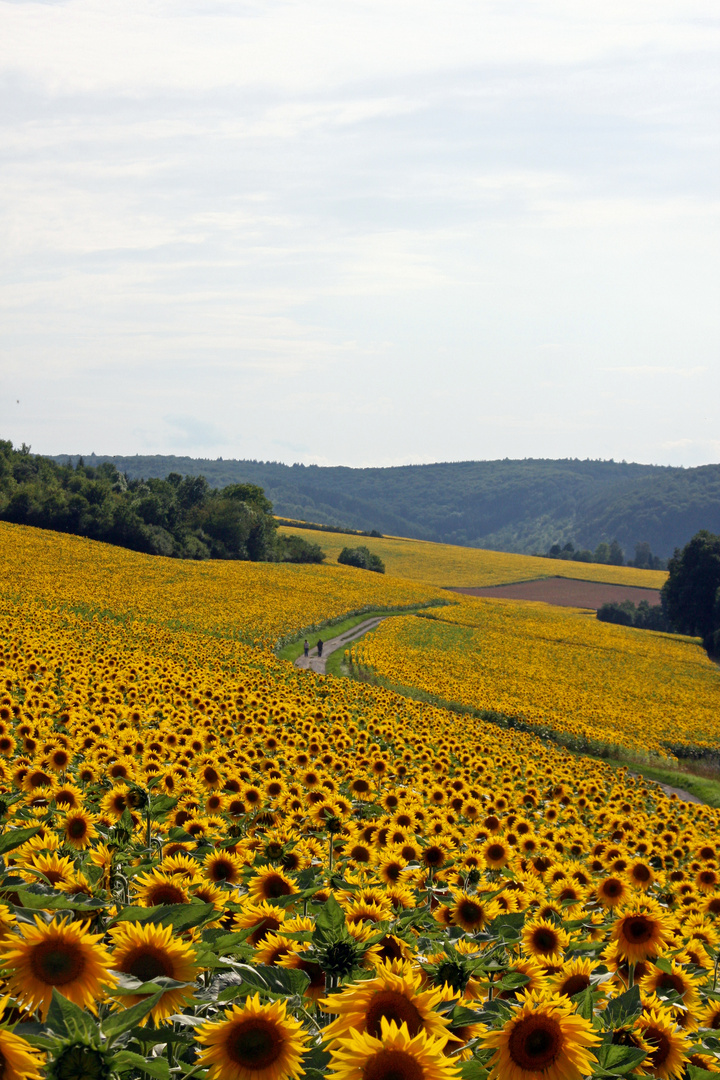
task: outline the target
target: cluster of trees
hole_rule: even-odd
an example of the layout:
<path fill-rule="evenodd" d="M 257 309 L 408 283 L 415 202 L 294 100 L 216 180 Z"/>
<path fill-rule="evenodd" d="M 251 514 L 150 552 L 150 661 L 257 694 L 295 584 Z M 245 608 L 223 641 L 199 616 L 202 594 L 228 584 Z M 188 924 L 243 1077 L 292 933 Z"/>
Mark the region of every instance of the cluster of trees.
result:
<path fill-rule="evenodd" d="M 580 562 L 589 562 L 613 565 L 625 565 L 646 569 L 665 569 L 666 565 L 665 561 L 653 554 L 649 543 L 645 542 L 637 543 L 635 547 L 635 558 L 628 560 L 626 564 L 624 552 L 618 540 L 614 539 L 611 543 L 604 541 L 600 542 L 593 551 L 586 549 L 576 549 L 573 543 L 569 541 L 563 546 L 559 543 L 553 544 L 544 556 L 548 558 L 562 559 Z"/>
<path fill-rule="evenodd" d="M 385 565 L 383 561 L 377 554 L 371 553 L 366 546 L 359 546 L 354 548 L 344 547 L 338 556 L 338 563 L 351 566 L 358 568 L 380 573 L 385 573 Z"/>
<path fill-rule="evenodd" d="M 661 605 L 649 605 L 647 601 L 642 601 L 636 606 L 631 600 L 620 603 L 613 602 L 602 605 L 597 612 L 598 620 L 644 629 L 666 632 L 671 632 L 673 628 L 665 614 Z"/>
<path fill-rule="evenodd" d="M 272 506 L 261 487 L 250 483 L 231 484 L 221 489 L 211 488 L 204 476 L 188 476 L 172 473 L 164 479 L 129 479 L 108 461 L 93 467 L 79 459 L 73 467 L 31 453 L 27 445 L 15 450 L 10 442 L 0 440 L 0 519 L 83 536 L 151 554 L 192 559 L 220 558 L 259 561 L 321 562 L 325 555 L 318 546 L 295 537 L 278 537 Z"/>
<path fill-rule="evenodd" d="M 667 618 L 678 632 L 701 637 L 709 656 L 720 656 L 720 536 L 701 529 L 682 550 L 676 550 L 668 565 L 669 576 L 662 590 L 662 605 Z"/>
<path fill-rule="evenodd" d="M 644 600 L 636 606 L 631 602 L 603 604 L 598 610 L 597 619 L 643 629 L 680 633 L 702 638 L 703 644 L 711 658 L 720 658 L 720 536 L 701 529 L 682 550 L 677 549 L 668 564 L 668 578 L 661 591 L 661 606 L 651 606 Z"/>

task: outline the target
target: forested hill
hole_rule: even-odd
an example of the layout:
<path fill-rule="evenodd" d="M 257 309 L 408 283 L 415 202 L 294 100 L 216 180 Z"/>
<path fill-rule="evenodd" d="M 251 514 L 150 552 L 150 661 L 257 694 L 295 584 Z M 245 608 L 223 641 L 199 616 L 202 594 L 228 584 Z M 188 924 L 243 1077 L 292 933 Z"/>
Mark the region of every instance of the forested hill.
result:
<path fill-rule="evenodd" d="M 88 466 L 110 461 L 131 478 L 166 477 L 170 472 L 205 476 L 211 485 L 220 487 L 244 481 L 262 486 L 280 516 L 436 541 L 527 553 L 547 551 L 553 543 L 571 541 L 578 547 L 594 549 L 600 541 L 618 539 L 629 559 L 637 542 L 648 542 L 656 555 L 667 557 L 701 528 L 720 533 L 720 464 L 686 469 L 609 461 L 524 459 L 359 469 L 345 467 L 289 466 L 269 462 L 187 458 L 175 456 L 84 456 Z M 59 455 L 56 462 L 77 461 L 77 455 Z"/>

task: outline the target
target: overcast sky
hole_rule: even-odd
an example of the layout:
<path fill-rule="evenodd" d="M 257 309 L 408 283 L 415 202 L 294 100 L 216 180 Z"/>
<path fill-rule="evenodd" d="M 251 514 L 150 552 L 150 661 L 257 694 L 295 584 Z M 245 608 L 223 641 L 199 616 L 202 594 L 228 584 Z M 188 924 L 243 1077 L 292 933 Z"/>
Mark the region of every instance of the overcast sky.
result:
<path fill-rule="evenodd" d="M 44 453 L 168 453 L 356 465 L 515 457 L 596 457 L 690 465 L 720 461 L 720 15 L 716 0 L 364 0 L 304 0 L 294 3 L 217 0 L 0 0 L 0 435 Z"/>

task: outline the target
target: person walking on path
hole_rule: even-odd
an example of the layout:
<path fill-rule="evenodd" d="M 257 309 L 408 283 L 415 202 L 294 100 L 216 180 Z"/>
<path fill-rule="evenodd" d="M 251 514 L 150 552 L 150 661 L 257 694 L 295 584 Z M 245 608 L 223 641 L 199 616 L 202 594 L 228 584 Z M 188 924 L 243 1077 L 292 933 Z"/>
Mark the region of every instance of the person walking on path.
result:
<path fill-rule="evenodd" d="M 318 639 L 317 648 L 318 657 L 322 657 L 323 647 L 323 643 L 322 639 Z"/>
<path fill-rule="evenodd" d="M 304 644 L 304 654 L 305 658 L 308 658 L 309 654 L 309 643 L 307 639 L 305 639 Z"/>

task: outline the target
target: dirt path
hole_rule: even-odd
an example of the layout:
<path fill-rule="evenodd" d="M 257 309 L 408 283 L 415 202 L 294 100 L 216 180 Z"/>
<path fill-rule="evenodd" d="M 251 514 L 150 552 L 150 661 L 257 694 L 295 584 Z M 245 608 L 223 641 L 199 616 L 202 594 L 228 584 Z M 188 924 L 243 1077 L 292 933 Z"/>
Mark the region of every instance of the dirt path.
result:
<path fill-rule="evenodd" d="M 698 804 L 702 804 L 702 800 L 688 791 L 654 780 L 650 777 L 644 777 L 640 774 L 629 771 L 628 775 L 638 778 L 641 777 L 649 783 L 655 784 L 668 796 L 675 794 L 680 800 L 691 803 Z"/>
<path fill-rule="evenodd" d="M 326 668 L 326 658 L 333 653 L 363 635 L 370 630 L 374 629 L 386 618 L 392 616 L 382 616 L 369 619 L 359 624 L 337 637 L 323 641 L 323 657 L 318 657 L 316 646 L 311 649 L 308 657 L 300 656 L 295 662 L 295 666 L 321 674 L 325 674 Z"/>

